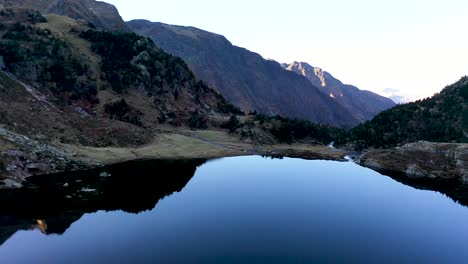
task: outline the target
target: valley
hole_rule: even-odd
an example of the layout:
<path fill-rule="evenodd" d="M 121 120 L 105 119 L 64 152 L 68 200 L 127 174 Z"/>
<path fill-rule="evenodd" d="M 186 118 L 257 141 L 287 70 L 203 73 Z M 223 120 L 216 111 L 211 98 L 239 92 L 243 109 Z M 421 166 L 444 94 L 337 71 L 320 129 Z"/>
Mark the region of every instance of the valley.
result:
<path fill-rule="evenodd" d="M 280 63 L 233 44 L 225 36 L 190 26 L 180 26 L 140 19 L 124 21 L 115 5 L 93 0 L 0 0 L 0 260 L 13 263 L 28 263 L 35 256 L 45 263 L 53 248 L 59 248 L 54 254 L 61 263 L 77 254 L 97 263 L 154 263 L 155 259 L 177 263 L 206 262 L 223 263 L 231 257 L 237 262 L 250 263 L 252 255 L 260 262 L 297 262 L 305 259 L 321 262 L 352 260 L 368 263 L 378 263 L 390 247 L 396 262 L 429 262 L 435 258 L 446 264 L 466 259 L 463 251 L 451 252 L 467 243 L 459 232 L 466 224 L 468 197 L 468 77 L 463 77 L 431 97 L 403 104 L 405 99 L 392 94 L 394 100 L 341 81 L 325 70 L 300 61 Z M 439 238 L 445 234 L 452 234 L 440 240 L 447 248 L 440 250 Z M 14 249 L 22 247 L 28 248 L 28 255 Z M 124 253 L 134 249 L 135 255 Z M 422 238 L 429 234 L 433 240 Z"/>
<path fill-rule="evenodd" d="M 394 105 L 391 100 L 343 83 L 321 69 L 302 62 L 281 65 L 234 46 L 222 36 L 190 27 L 181 27 L 140 20 L 127 23 L 128 27 L 148 38 L 124 30 L 112 32 L 107 24 L 101 24 L 99 29 L 83 20 L 72 20 L 82 17 L 70 9 L 59 11 L 70 17 L 51 14 L 44 16 L 37 12 L 23 7 L 51 10 L 59 6 L 52 3 L 39 7 L 25 1 L 20 8 L 6 8 L 0 11 L 3 35 L 0 55 L 4 64 L 0 77 L 0 112 L 3 130 L 0 150 L 3 158 L 1 169 L 6 187 L 18 186 L 29 176 L 86 168 L 140 159 L 208 158 L 245 155 L 265 155 L 342 160 L 347 153 L 361 151 L 368 157 L 374 148 L 391 148 L 423 140 L 466 143 L 466 77 L 433 98 L 387 109 Z M 238 85 L 225 83 L 230 78 L 239 78 L 235 75 L 220 77 L 221 72 L 235 72 L 215 65 L 239 67 L 233 60 L 236 56 L 256 61 L 255 65 L 264 65 L 257 69 L 245 67 L 243 76 L 261 72 L 266 74 L 263 80 L 274 81 L 273 85 L 252 97 L 256 100 L 270 99 L 272 94 L 293 103 L 294 107 L 307 107 L 307 112 L 316 116 L 308 117 L 260 107 L 260 101 L 251 104 L 246 96 L 236 97 L 230 91 Z M 275 92 L 275 85 L 286 85 L 290 88 L 300 82 L 300 87 L 316 94 L 300 95 L 305 100 L 324 99 L 321 103 L 308 103 L 296 101 L 295 94 L 281 95 Z M 199 58 L 215 51 L 226 57 L 210 57 L 206 64 L 200 64 Z M 462 178 L 466 177 L 464 155 L 459 162 L 455 161 Z M 216 75 L 217 82 L 199 70 L 202 69 Z M 342 150 L 325 148 L 331 142 L 335 142 Z M 166 53 L 166 49 L 187 59 L 189 66 L 179 57 Z M 348 112 L 346 121 L 337 115 L 337 111 Z M 246 89 L 258 88 L 257 84 L 244 83 Z M 279 76 L 285 76 L 289 81 L 282 83 Z M 422 171 L 428 171 L 424 164 L 418 164 Z M 88 7 L 92 1 L 78 2 Z M 112 21 L 119 21 L 119 16 L 114 14 Z M 242 93 L 251 93 L 246 90 L 236 89 Z M 403 175 L 407 169 L 398 169 Z M 206 43 L 219 43 L 213 47 Z M 8 2 L 3 6 L 15 6 Z M 288 104 L 277 102 L 283 107 Z"/>

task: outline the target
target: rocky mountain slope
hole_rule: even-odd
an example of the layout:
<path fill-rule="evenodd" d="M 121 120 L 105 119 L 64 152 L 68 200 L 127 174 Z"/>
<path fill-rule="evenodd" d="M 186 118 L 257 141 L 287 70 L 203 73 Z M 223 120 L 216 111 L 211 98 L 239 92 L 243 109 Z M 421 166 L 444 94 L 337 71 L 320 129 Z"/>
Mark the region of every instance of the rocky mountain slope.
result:
<path fill-rule="evenodd" d="M 134 32 L 151 38 L 162 49 L 185 60 L 197 77 L 205 81 L 212 87 L 221 93 L 229 101 L 247 111 L 255 110 L 265 114 L 278 115 L 303 119 L 324 124 L 330 124 L 342 127 L 350 127 L 358 124 L 363 119 L 358 119 L 347 109 L 312 85 L 306 78 L 285 70 L 277 62 L 265 60 L 257 54 L 231 44 L 225 37 L 195 28 L 169 25 L 141 20 L 137 20 L 126 23 Z"/>
<path fill-rule="evenodd" d="M 158 49 L 151 40 L 132 33 L 113 33 L 90 28 L 88 23 L 56 15 L 43 16 L 36 11 L 18 8 L 0 10 L 0 124 L 2 128 L 0 135 L 0 174 L 13 172 L 17 175 L 39 174 L 61 168 L 68 164 L 53 164 L 47 157 L 58 157 L 48 143 L 63 143 L 96 147 L 141 145 L 152 141 L 158 128 L 166 125 L 191 127 L 195 128 L 209 126 L 211 119 L 227 117 L 237 111 L 223 97 L 203 83 L 196 80 L 193 74 L 182 60 Z M 71 158 L 60 152 L 60 159 L 65 161 Z"/>
<path fill-rule="evenodd" d="M 360 90 L 355 86 L 344 84 L 339 80 L 335 78 L 329 73 L 317 67 L 314 67 L 307 63 L 303 62 L 294 62 L 290 64 L 282 64 L 283 67 L 288 70 L 294 72 L 307 78 L 314 86 L 318 87 L 320 91 L 336 101 L 347 109 L 354 117 L 362 122 L 369 120 L 379 113 L 392 107 L 396 104 L 389 99 L 369 91 Z"/>
<path fill-rule="evenodd" d="M 234 46 L 221 36 L 192 28 L 176 27 L 165 25 L 163 34 L 159 34 L 162 24 L 144 24 L 140 21 L 128 24 L 141 26 L 133 29 L 138 33 L 152 37 L 157 35 L 153 40 L 163 49 L 184 59 L 199 78 L 205 81 L 231 102 L 247 111 L 257 110 L 262 113 L 273 115 L 279 115 L 304 119 L 323 124 L 329 124 L 342 127 L 351 127 L 364 120 L 360 117 L 337 104 L 327 96 L 321 96 L 316 88 L 293 75 L 289 75 L 279 67 L 277 63 L 265 60 L 256 54 Z M 44 14 L 57 14 L 88 21 L 98 28 L 124 32 L 130 30 L 121 18 L 116 8 L 109 4 L 93 0 L 43 0 L 39 1 L 25 0 L 0 0 L 0 8 L 15 7 L 22 7 L 37 10 Z M 142 25 L 151 31 L 143 30 Z"/>
<path fill-rule="evenodd" d="M 0 0 L 0 8 L 17 7 L 32 9 L 36 10 L 44 14 L 56 14 L 70 17 L 76 19 L 88 21 L 98 28 L 102 29 L 106 29 L 114 31 L 127 31 L 129 30 L 120 16 L 118 10 L 112 5 L 104 2 L 92 0 Z"/>
<path fill-rule="evenodd" d="M 373 147 L 384 148 L 393 147 L 398 144 L 402 144 L 414 142 L 421 140 L 437 142 L 447 142 L 468 143 L 468 77 L 464 77 L 456 83 L 447 87 L 433 97 L 402 105 L 399 105 L 378 115 L 373 119 L 351 130 L 350 135 L 352 141 L 356 141 L 360 144 L 362 148 Z"/>

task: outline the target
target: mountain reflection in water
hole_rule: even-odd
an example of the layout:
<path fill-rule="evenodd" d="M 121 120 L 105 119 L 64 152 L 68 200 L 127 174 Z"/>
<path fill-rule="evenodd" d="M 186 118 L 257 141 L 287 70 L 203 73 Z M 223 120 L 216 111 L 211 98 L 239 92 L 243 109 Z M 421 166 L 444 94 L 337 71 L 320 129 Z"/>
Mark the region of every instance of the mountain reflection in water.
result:
<path fill-rule="evenodd" d="M 394 180 L 351 162 L 315 161 L 296 159 L 267 159 L 256 156 L 219 159 L 197 167 L 207 161 L 154 161 L 126 163 L 95 171 L 38 177 L 31 180 L 25 189 L 0 192 L 0 230 L 1 234 L 0 263 L 255 263 L 466 263 L 468 253 L 465 249 L 468 242 L 468 210 L 459 204 L 466 205 L 467 186 L 454 181 L 413 180 L 393 175 Z M 458 204 L 435 191 L 421 191 L 417 189 L 427 189 L 439 191 L 454 199 Z M 178 195 L 166 196 L 183 189 Z"/>
<path fill-rule="evenodd" d="M 379 171 L 383 175 L 387 176 L 400 183 L 414 188 L 420 190 L 436 191 L 444 195 L 453 200 L 453 201 L 466 207 L 468 207 L 468 184 L 462 182 L 457 179 L 442 179 L 438 178 L 434 179 L 430 178 L 410 178 L 404 175 L 392 172 L 384 171 Z"/>
<path fill-rule="evenodd" d="M 198 160 L 146 161 L 136 161 L 124 163 L 84 172 L 75 172 L 35 177 L 31 178 L 23 189 L 0 191 L 0 246 L 19 230 L 28 230 L 37 229 L 46 234 L 62 234 L 69 228 L 71 224 L 80 219 L 84 214 L 96 212 L 101 210 L 110 211 L 120 210 L 130 213 L 137 213 L 153 209 L 159 200 L 175 192 L 180 192 L 192 178 L 198 166 L 203 164 L 207 161 L 199 158 Z"/>
<path fill-rule="evenodd" d="M 24 188 L 13 190 L 1 190 L 0 195 L 0 246 L 19 230 L 39 230 L 45 234 L 64 234 L 68 228 L 85 214 L 101 211 L 115 211 L 119 210 L 129 213 L 138 213 L 154 209 L 159 200 L 175 192 L 181 192 L 193 176 L 197 168 L 207 162 L 204 158 L 193 160 L 160 160 L 127 162 L 89 171 L 73 172 L 33 177 L 26 183 Z M 460 183 L 454 180 L 412 179 L 396 174 L 381 172 L 397 181 L 417 189 L 437 191 L 445 195 L 461 205 L 468 206 L 468 185 Z M 268 157 L 274 159 L 283 157 Z"/>

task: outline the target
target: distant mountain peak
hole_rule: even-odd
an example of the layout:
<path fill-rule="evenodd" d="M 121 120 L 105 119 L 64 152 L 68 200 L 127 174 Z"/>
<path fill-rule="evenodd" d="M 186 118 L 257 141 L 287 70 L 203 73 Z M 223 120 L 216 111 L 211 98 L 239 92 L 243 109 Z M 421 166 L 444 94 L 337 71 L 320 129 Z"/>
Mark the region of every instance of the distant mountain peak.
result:
<path fill-rule="evenodd" d="M 198 78 L 204 81 L 223 95 L 231 102 L 246 111 L 255 111 L 266 114 L 283 116 L 303 119 L 322 124 L 329 124 L 342 127 L 351 127 L 356 125 L 362 120 L 357 118 L 327 94 L 323 94 L 317 87 L 313 85 L 304 77 L 284 69 L 281 64 L 273 60 L 265 59 L 258 54 L 232 44 L 223 36 L 192 27 L 168 25 L 156 22 L 152 23 L 135 20 L 126 23 L 134 32 L 151 38 L 160 48 L 185 60 Z M 197 34 L 198 38 L 193 38 L 193 34 Z"/>
<path fill-rule="evenodd" d="M 296 61 L 292 63 L 288 65 L 289 64 L 283 64 L 287 66 L 282 66 L 285 68 L 290 71 L 296 72 L 302 75 L 306 78 L 312 74 L 316 76 L 320 81 L 320 83 L 319 87 L 325 87 L 327 86 L 326 73 L 324 70 L 318 67 L 314 67 L 309 64 L 305 62 L 298 62 Z"/>
<path fill-rule="evenodd" d="M 404 104 L 412 101 L 412 99 L 408 97 L 403 95 L 403 94 L 400 90 L 392 88 L 387 88 L 383 90 L 378 93 L 389 98 L 398 104 Z"/>
<path fill-rule="evenodd" d="M 321 68 L 313 66 L 306 62 L 301 62 L 295 61 L 290 64 L 282 64 L 283 68 L 289 71 L 294 72 L 307 78 L 314 86 L 319 87 L 319 90 L 342 105 L 346 108 L 361 121 L 365 121 L 370 119 L 377 114 L 382 111 L 392 107 L 396 104 L 391 100 L 368 91 L 362 91 L 351 85 L 344 84 L 339 80 L 335 78 L 329 73 Z"/>

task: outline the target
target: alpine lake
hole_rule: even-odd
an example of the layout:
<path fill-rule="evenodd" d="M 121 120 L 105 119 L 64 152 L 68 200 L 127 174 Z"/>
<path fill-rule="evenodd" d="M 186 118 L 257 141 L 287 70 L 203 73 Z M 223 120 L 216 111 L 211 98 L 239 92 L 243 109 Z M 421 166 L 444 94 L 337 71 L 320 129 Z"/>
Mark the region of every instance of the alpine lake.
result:
<path fill-rule="evenodd" d="M 0 195 L 0 263 L 256 263 L 466 263 L 468 259 L 468 200 L 468 186 L 454 182 L 438 182 L 386 176 L 351 162 L 344 162 L 248 156 L 209 160 L 134 161 L 84 172 L 75 172 L 30 178 L 24 188 L 16 190 L 1 190 Z"/>

